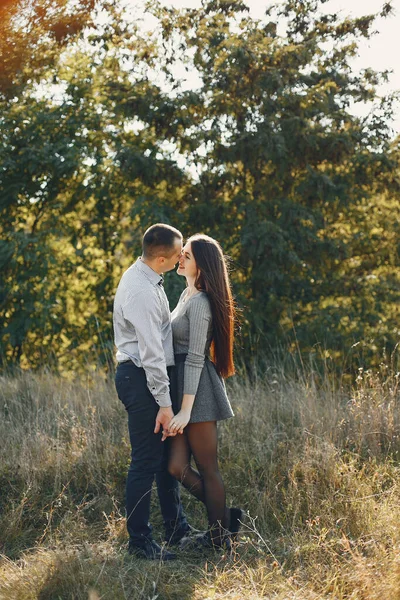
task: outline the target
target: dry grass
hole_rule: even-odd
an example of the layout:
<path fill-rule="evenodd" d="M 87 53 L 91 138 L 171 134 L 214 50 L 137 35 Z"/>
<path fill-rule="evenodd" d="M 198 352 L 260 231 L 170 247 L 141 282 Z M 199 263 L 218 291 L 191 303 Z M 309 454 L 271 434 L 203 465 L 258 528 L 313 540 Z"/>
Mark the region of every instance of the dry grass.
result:
<path fill-rule="evenodd" d="M 174 563 L 150 564 L 127 557 L 123 506 L 124 484 L 129 458 L 129 446 L 125 414 L 116 397 L 112 383 L 99 374 L 94 380 L 67 382 L 49 374 L 23 373 L 16 377 L 0 378 L 0 598 L 8 600 L 107 599 L 197 600 L 216 599 L 248 600 L 256 598 L 314 600 L 321 599 L 400 600 L 400 473 L 398 463 L 400 448 L 399 372 L 384 364 L 378 372 L 360 371 L 351 390 L 344 391 L 336 380 L 326 375 L 321 379 L 312 370 L 289 376 L 280 368 L 269 368 L 262 377 L 231 382 L 229 391 L 237 417 L 221 426 L 220 458 L 230 503 L 243 506 L 248 511 L 243 533 L 232 557 L 183 555 Z M 205 526 L 203 509 L 184 492 L 184 502 L 193 525 Z M 163 535 L 155 498 L 153 516 L 156 536 Z"/>

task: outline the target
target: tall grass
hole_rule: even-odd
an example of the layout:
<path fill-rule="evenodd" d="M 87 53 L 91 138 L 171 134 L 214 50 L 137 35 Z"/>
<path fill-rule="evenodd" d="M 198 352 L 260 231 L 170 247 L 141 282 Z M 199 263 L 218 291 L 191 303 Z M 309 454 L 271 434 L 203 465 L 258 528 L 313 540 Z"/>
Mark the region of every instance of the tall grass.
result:
<path fill-rule="evenodd" d="M 244 507 L 247 513 L 241 538 L 232 556 L 182 554 L 176 563 L 150 564 L 126 556 L 126 535 L 123 515 L 124 485 L 129 459 L 126 415 L 115 394 L 113 383 L 100 374 L 90 380 L 65 381 L 48 373 L 1 377 L 0 385 L 0 598 L 9 599 L 171 599 L 247 599 L 264 598 L 393 600 L 400 597 L 400 473 L 398 463 L 400 448 L 400 413 L 399 374 L 392 365 L 381 365 L 377 371 L 360 370 L 352 385 L 345 388 L 335 377 L 305 368 L 290 374 L 280 366 L 266 368 L 262 375 L 229 381 L 229 392 L 237 417 L 220 425 L 220 463 L 227 489 L 228 503 Z M 200 528 L 206 525 L 203 508 L 184 492 L 183 500 L 191 522 Z M 153 520 L 156 537 L 162 538 L 161 520 L 154 493 Z"/>

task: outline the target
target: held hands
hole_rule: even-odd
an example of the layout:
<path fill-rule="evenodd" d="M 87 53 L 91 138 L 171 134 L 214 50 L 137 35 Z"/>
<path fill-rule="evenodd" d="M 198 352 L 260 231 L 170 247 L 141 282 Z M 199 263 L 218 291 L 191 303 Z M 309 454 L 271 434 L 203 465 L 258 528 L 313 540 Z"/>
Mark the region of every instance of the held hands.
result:
<path fill-rule="evenodd" d="M 171 420 L 168 425 L 168 435 L 173 436 L 178 433 L 182 434 L 184 429 L 187 425 L 190 419 L 192 408 L 194 403 L 195 395 L 185 394 L 183 396 L 181 409 Z"/>
<path fill-rule="evenodd" d="M 173 436 L 178 433 L 182 434 L 184 429 L 188 423 L 190 419 L 191 411 L 181 409 L 171 420 L 168 426 L 168 435 Z"/>
<path fill-rule="evenodd" d="M 195 396 L 184 394 L 181 409 L 175 416 L 171 406 L 167 407 L 160 407 L 156 419 L 154 433 L 158 433 L 162 426 L 162 442 L 168 437 L 173 437 L 179 433 L 182 434 L 184 429 L 189 422 L 194 401 Z"/>
<path fill-rule="evenodd" d="M 162 436 L 161 441 L 165 441 L 166 437 L 172 437 L 176 435 L 177 431 L 169 431 L 169 425 L 171 421 L 174 417 L 174 414 L 171 406 L 167 407 L 160 407 L 158 412 L 156 418 L 154 433 L 158 433 L 162 427 Z"/>

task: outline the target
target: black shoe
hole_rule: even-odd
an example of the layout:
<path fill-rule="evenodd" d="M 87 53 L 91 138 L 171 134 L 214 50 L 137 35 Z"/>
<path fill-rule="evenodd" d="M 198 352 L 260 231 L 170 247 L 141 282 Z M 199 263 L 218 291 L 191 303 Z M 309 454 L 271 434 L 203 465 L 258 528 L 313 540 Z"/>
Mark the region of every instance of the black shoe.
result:
<path fill-rule="evenodd" d="M 186 526 L 181 528 L 170 531 L 169 529 L 167 532 L 165 538 L 166 543 L 171 546 L 179 544 L 182 539 L 200 533 L 199 530 L 194 529 L 190 524 L 186 524 Z"/>
<path fill-rule="evenodd" d="M 154 540 L 150 539 L 146 539 L 141 546 L 130 544 L 128 550 L 129 554 L 137 557 L 146 559 L 151 560 L 168 561 L 176 559 L 176 554 L 169 551 L 165 548 L 158 545 Z"/>
<path fill-rule="evenodd" d="M 243 520 L 245 516 L 245 514 L 243 510 L 239 508 L 229 508 L 230 513 L 229 532 L 230 532 L 232 541 L 236 541 L 239 532 L 242 525 Z"/>
<path fill-rule="evenodd" d="M 222 550 L 231 553 L 231 542 L 229 534 L 224 536 L 222 540 L 220 539 L 217 543 L 212 537 L 210 531 L 204 533 L 200 533 L 196 535 L 184 537 L 181 541 L 179 545 L 180 549 L 183 550 L 195 551 L 198 550 L 215 550 L 219 551 Z"/>

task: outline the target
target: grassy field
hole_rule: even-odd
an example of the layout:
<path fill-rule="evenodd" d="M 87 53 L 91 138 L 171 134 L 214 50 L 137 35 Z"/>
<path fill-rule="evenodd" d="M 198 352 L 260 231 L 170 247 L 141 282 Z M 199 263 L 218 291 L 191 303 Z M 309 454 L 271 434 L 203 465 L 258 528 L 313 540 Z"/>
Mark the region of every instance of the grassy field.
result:
<path fill-rule="evenodd" d="M 229 381 L 229 390 L 236 417 L 220 427 L 220 462 L 226 484 L 229 504 L 242 506 L 247 513 L 242 535 L 231 556 L 181 554 L 176 563 L 150 564 L 126 555 L 126 535 L 123 515 L 124 485 L 129 459 L 129 445 L 125 412 L 116 396 L 112 382 L 99 375 L 70 382 L 45 373 L 1 377 L 0 391 L 0 598 L 9 600 L 106 599 L 116 600 L 219 599 L 245 600 L 261 598 L 280 599 L 317 599 L 400 600 L 400 411 L 399 374 L 392 366 L 382 364 L 378 372 L 360 370 L 352 385 L 344 387 L 334 376 L 318 377 L 312 369 L 303 369 L 288 376 L 282 368 L 268 367 L 262 376 Z M 192 525 L 206 527 L 204 510 L 184 492 L 183 500 Z M 155 493 L 152 518 L 157 539 L 163 535 Z"/>

